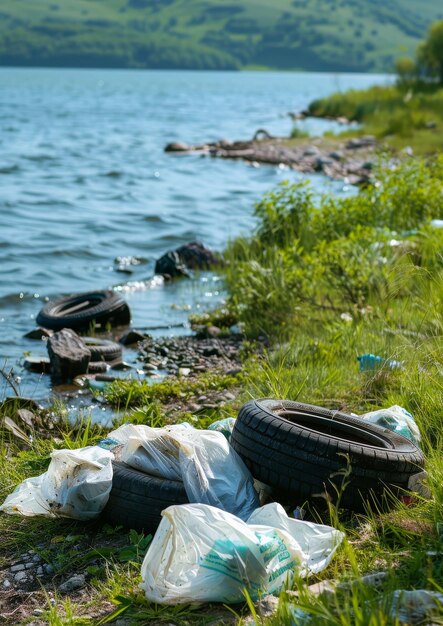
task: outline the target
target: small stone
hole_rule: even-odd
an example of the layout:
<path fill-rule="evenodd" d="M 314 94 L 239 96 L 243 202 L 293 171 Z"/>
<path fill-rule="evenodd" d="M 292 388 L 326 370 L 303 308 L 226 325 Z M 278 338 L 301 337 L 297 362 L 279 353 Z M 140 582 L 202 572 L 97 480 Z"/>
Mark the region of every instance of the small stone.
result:
<path fill-rule="evenodd" d="M 84 574 L 79 574 L 73 576 L 59 586 L 59 591 L 62 593 L 69 593 L 77 589 L 84 587 L 86 583 L 86 579 Z"/>
<path fill-rule="evenodd" d="M 3 586 L 5 589 L 9 589 L 11 587 L 12 583 L 7 579 L 6 578 L 3 582 Z"/>
<path fill-rule="evenodd" d="M 316 156 L 320 154 L 320 150 L 316 146 L 313 146 L 306 148 L 303 153 L 304 156 Z"/>
<path fill-rule="evenodd" d="M 226 370 L 225 374 L 234 376 L 239 374 L 240 372 L 241 374 L 242 368 L 240 367 L 236 367 Z"/>
<path fill-rule="evenodd" d="M 222 330 L 218 327 L 212 325 L 207 328 L 207 335 L 210 337 L 217 337 L 220 335 L 221 331 Z"/>
<path fill-rule="evenodd" d="M 201 405 L 194 403 L 190 403 L 188 406 L 188 410 L 193 413 L 200 411 L 202 407 L 201 406 Z"/>
<path fill-rule="evenodd" d="M 262 618 L 268 618 L 272 616 L 277 610 L 279 603 L 279 599 L 271 595 L 268 595 L 263 598 L 255 605 L 258 612 Z"/>
<path fill-rule="evenodd" d="M 53 331 L 42 327 L 38 327 L 38 328 L 32 330 L 25 334 L 24 337 L 25 338 L 36 340 L 41 340 L 46 339 L 52 335 Z"/>
<path fill-rule="evenodd" d="M 134 329 L 130 329 L 122 335 L 120 337 L 118 340 L 122 345 L 132 345 L 137 343 L 146 339 L 146 335 Z"/>
<path fill-rule="evenodd" d="M 184 377 L 188 376 L 191 372 L 191 369 L 188 367 L 182 367 L 178 369 L 179 376 L 184 376 Z"/>
<path fill-rule="evenodd" d="M 171 142 L 166 145 L 164 149 L 165 152 L 184 152 L 192 150 L 192 146 L 189 145 L 182 142 Z"/>
<path fill-rule="evenodd" d="M 332 159 L 336 161 L 340 161 L 343 160 L 344 156 L 343 152 L 336 150 L 338 151 L 334 151 L 330 152 L 328 156 Z"/>
<path fill-rule="evenodd" d="M 29 356 L 24 359 L 23 366 L 30 371 L 37 373 L 48 373 L 50 369 L 50 359 L 47 357 Z"/>
<path fill-rule="evenodd" d="M 194 370 L 197 372 L 203 372 L 207 370 L 207 366 L 205 365 L 198 365 L 194 367 Z"/>
<path fill-rule="evenodd" d="M 15 573 L 14 580 L 17 582 L 23 582 L 26 580 L 27 576 L 26 572 L 22 571 L 21 571 L 16 574 Z"/>
<path fill-rule="evenodd" d="M 35 563 L 39 563 L 41 560 L 41 558 L 37 555 L 36 555 L 32 557 L 32 561 Z"/>
<path fill-rule="evenodd" d="M 224 396 L 226 400 L 230 400 L 231 401 L 235 400 L 236 396 L 230 392 L 228 391 L 229 392 L 225 392 Z"/>
<path fill-rule="evenodd" d="M 146 371 L 151 372 L 155 371 L 158 369 L 157 366 L 151 363 L 145 363 L 143 367 Z"/>
<path fill-rule="evenodd" d="M 54 568 L 51 564 L 48 564 L 44 565 L 44 570 L 47 575 L 50 575 L 54 573 Z"/>
<path fill-rule="evenodd" d="M 122 360 L 117 360 L 110 363 L 110 365 L 111 369 L 116 370 L 125 370 L 132 369 L 132 366 L 128 363 Z"/>
<path fill-rule="evenodd" d="M 27 563 L 26 566 L 25 565 L 26 570 L 33 569 L 35 567 L 34 563 L 30 562 L 32 563 Z"/>
<path fill-rule="evenodd" d="M 44 571 L 42 566 L 39 566 L 36 571 L 36 576 L 40 577 L 44 575 Z"/>
<path fill-rule="evenodd" d="M 25 570 L 25 565 L 22 563 L 14 565 L 10 568 L 11 573 L 12 572 L 19 572 Z"/>

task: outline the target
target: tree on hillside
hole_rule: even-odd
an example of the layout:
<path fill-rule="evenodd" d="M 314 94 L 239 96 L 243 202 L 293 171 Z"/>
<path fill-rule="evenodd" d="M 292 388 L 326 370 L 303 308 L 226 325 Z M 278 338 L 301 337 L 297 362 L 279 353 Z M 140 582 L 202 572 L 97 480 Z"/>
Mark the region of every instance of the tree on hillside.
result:
<path fill-rule="evenodd" d="M 416 64 L 412 58 L 406 57 L 402 57 L 397 59 L 395 63 L 395 67 L 398 78 L 398 84 L 401 86 L 408 86 L 416 80 L 417 76 L 417 68 Z"/>
<path fill-rule="evenodd" d="M 433 23 L 428 32 L 427 37 L 421 46 L 419 47 L 417 55 L 418 64 L 425 74 L 425 75 L 437 77 L 441 85 L 443 85 L 443 20 Z"/>

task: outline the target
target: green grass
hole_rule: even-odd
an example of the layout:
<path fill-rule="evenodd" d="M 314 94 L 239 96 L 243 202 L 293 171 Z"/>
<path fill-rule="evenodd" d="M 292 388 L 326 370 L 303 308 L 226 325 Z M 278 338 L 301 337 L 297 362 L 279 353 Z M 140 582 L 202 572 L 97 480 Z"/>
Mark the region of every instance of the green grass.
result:
<path fill-rule="evenodd" d="M 374 134 L 385 145 L 397 150 L 410 146 L 418 155 L 437 153 L 443 151 L 443 87 L 433 84 L 425 84 L 417 82 L 406 87 L 394 86 L 378 86 L 365 90 L 352 90 L 342 93 L 336 93 L 326 98 L 313 101 L 308 108 L 313 115 L 325 117 L 335 117 L 344 116 L 351 120 L 358 122 L 363 125 L 357 134 Z"/>
<path fill-rule="evenodd" d="M 174 68 L 237 69 L 247 67 L 341 71 L 391 71 L 395 58 L 402 54 L 412 54 L 431 22 L 443 16 L 439 0 L 426 0 L 420 3 L 420 11 L 412 0 L 393 0 L 389 3 L 331 0 L 281 0 L 271 3 L 267 0 L 243 0 L 239 2 L 220 3 L 216 0 L 167 0 L 150 2 L 145 0 L 46 0 L 18 0 L 11 2 L 0 0 L 0 60 L 1 64 L 22 65 Z"/>

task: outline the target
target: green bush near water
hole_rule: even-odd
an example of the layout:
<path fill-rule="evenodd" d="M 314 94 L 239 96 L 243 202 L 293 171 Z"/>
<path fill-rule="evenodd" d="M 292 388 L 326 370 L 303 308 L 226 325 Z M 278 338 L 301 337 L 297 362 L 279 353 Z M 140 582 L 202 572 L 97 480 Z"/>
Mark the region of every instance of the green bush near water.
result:
<path fill-rule="evenodd" d="M 427 225 L 431 219 L 442 217 L 443 179 L 443 157 L 431 162 L 410 159 L 397 166 L 386 164 L 377 172 L 377 182 L 349 198 L 322 197 L 316 204 L 309 188 L 302 184 L 293 186 L 285 183 L 259 203 L 256 208 L 260 223 L 254 236 L 248 240 L 239 239 L 230 246 L 227 255 L 230 261 L 227 279 L 233 301 L 238 307 L 240 317 L 251 335 L 265 334 L 271 337 L 290 338 L 294 328 L 308 314 L 315 317 L 333 313 L 336 317 L 345 312 L 355 316 L 366 306 L 375 310 L 395 304 L 404 304 L 406 299 L 419 296 L 420 289 L 426 289 L 440 277 L 439 246 L 443 241 L 442 231 L 430 229 Z"/>

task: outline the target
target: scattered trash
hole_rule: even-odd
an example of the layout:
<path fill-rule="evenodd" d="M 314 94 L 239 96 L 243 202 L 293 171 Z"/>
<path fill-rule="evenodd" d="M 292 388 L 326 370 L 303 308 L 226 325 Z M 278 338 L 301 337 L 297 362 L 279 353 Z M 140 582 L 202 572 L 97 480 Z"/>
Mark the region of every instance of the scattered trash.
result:
<path fill-rule="evenodd" d="M 192 602 L 215 602 L 238 603 L 244 601 L 244 588 L 255 601 L 262 594 L 278 593 L 284 586 L 292 583 L 296 570 L 301 576 L 320 571 L 328 565 L 343 537 L 343 533 L 331 527 L 290 519 L 280 504 L 272 503 L 256 510 L 246 523 L 233 515 L 210 506 L 199 504 L 178 505 L 167 508 L 163 513 L 163 518 L 142 564 L 142 587 L 148 600 L 162 604 L 180 604 Z"/>
<path fill-rule="evenodd" d="M 107 502 L 112 484 L 112 467 L 111 460 L 115 457 L 112 453 L 95 446 L 91 446 L 75 450 L 64 449 L 52 451 L 51 461 L 47 471 L 40 476 L 27 479 L 18 486 L 13 493 L 9 495 L 1 506 L 0 510 L 10 514 L 20 514 L 26 516 L 67 517 L 79 520 L 89 520 L 97 517 Z"/>
<path fill-rule="evenodd" d="M 422 624 L 424 620 L 434 611 L 441 608 L 443 604 L 443 595 L 442 593 L 421 589 L 411 591 L 397 590 L 385 597 L 382 601 L 388 601 L 390 605 L 390 614 L 392 618 L 396 619 L 401 623 L 410 625 L 415 624 Z"/>
<path fill-rule="evenodd" d="M 138 470 L 157 477 L 183 481 L 189 501 L 212 505 L 246 520 L 259 505 L 258 495 L 254 489 L 252 476 L 237 453 L 231 448 L 225 437 L 221 432 L 194 429 L 191 425 L 185 423 L 158 429 L 142 425 L 136 426 L 126 425 L 128 438 L 121 453 L 121 461 Z M 117 433 L 122 438 L 123 430 Z M 115 434 L 110 433 L 111 437 L 115 438 Z"/>
<path fill-rule="evenodd" d="M 361 372 L 374 371 L 379 369 L 385 365 L 388 369 L 398 369 L 403 367 L 402 363 L 396 360 L 389 359 L 387 360 L 380 356 L 369 353 L 356 357 L 359 362 L 359 369 Z"/>
<path fill-rule="evenodd" d="M 224 419 L 214 422 L 208 426 L 208 430 L 220 432 L 225 436 L 229 442 L 235 423 L 235 418 L 229 417 Z"/>
<path fill-rule="evenodd" d="M 411 440 L 418 445 L 421 440 L 420 432 L 412 415 L 405 409 L 397 405 L 389 407 L 390 408 L 369 412 L 360 416 L 367 421 L 384 427 Z"/>

